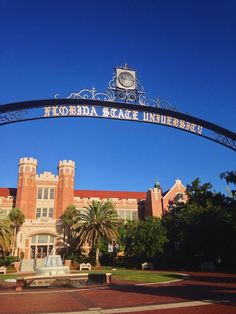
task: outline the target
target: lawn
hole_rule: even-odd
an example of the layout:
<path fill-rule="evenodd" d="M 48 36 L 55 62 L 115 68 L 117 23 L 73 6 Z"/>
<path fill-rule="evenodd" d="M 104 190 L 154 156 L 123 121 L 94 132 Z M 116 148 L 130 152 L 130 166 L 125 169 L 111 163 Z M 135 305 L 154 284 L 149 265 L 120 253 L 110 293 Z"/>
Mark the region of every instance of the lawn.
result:
<path fill-rule="evenodd" d="M 111 272 L 112 273 L 112 277 L 116 279 L 125 280 L 135 282 L 151 283 L 156 282 L 163 282 L 172 280 L 181 279 L 183 278 L 183 275 L 174 273 L 166 273 L 155 271 L 148 271 L 124 269 L 120 269 L 114 270 L 110 269 L 106 269 L 107 272 Z"/>
<path fill-rule="evenodd" d="M 9 274 L 11 273 L 8 274 L 0 275 L 0 281 L 2 281 L 6 279 L 14 279 L 18 276 L 20 275 L 16 274 Z"/>
<path fill-rule="evenodd" d="M 111 272 L 114 279 L 130 281 L 135 282 L 151 283 L 162 282 L 179 279 L 183 279 L 183 275 L 179 274 L 171 273 L 166 273 L 155 271 L 147 271 L 137 270 L 121 269 L 113 270 L 109 268 L 107 268 L 102 271 L 101 270 L 95 271 L 97 270 L 92 270 L 91 273 L 98 273 Z M 0 281 L 4 281 L 6 279 L 13 279 L 17 277 L 18 276 L 22 276 L 20 273 L 18 274 L 12 274 L 0 275 Z M 85 272 L 87 271 L 82 271 Z"/>

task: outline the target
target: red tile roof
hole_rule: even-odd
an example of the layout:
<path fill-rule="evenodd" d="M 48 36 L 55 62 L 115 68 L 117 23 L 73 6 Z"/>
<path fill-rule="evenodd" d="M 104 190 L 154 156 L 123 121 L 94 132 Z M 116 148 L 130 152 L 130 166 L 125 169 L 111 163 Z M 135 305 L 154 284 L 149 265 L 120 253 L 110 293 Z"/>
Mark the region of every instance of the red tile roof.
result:
<path fill-rule="evenodd" d="M 74 192 L 74 196 L 84 198 L 95 197 L 103 199 L 109 198 L 128 199 L 136 199 L 140 200 L 142 199 L 146 199 L 146 192 L 142 192 L 112 191 L 91 190 L 75 190 Z M 0 188 L 0 197 L 16 196 L 17 189 L 15 188 Z"/>
<path fill-rule="evenodd" d="M 0 197 L 16 196 L 17 189 L 15 188 L 0 188 Z"/>
<path fill-rule="evenodd" d="M 75 190 L 74 192 L 74 196 L 84 198 L 95 197 L 103 199 L 109 198 L 128 199 L 136 199 L 140 200 L 142 199 L 146 199 L 146 192 L 136 192 L 116 191 L 108 191 L 90 190 Z"/>

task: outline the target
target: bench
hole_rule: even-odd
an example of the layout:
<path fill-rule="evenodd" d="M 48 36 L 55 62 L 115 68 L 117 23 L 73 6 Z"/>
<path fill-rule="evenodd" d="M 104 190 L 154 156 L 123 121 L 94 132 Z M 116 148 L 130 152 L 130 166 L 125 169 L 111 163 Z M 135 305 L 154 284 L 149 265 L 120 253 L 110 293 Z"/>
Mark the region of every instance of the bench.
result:
<path fill-rule="evenodd" d="M 153 270 L 153 264 L 152 263 L 144 262 L 145 263 L 141 264 L 142 270 L 147 270 L 145 269 Z"/>
<path fill-rule="evenodd" d="M 201 271 L 214 271 L 215 269 L 214 264 L 211 262 L 204 262 L 206 263 L 201 263 L 200 267 Z"/>
<path fill-rule="evenodd" d="M 91 271 L 91 264 L 89 263 L 84 263 L 80 264 L 80 271 L 84 270 L 88 270 Z"/>
<path fill-rule="evenodd" d="M 20 277 L 16 278 L 16 291 L 22 291 L 23 287 L 28 287 L 35 281 L 48 280 L 60 285 L 69 284 L 75 280 L 85 284 L 89 280 L 91 280 L 96 283 L 110 285 L 111 283 L 111 273 L 104 273 L 100 274 L 92 273 L 94 274 L 82 273 L 79 274 L 77 273 L 73 274 L 64 274 L 41 276 L 32 276 Z"/>
<path fill-rule="evenodd" d="M 6 274 L 6 267 L 2 266 L 0 268 L 0 273 Z"/>

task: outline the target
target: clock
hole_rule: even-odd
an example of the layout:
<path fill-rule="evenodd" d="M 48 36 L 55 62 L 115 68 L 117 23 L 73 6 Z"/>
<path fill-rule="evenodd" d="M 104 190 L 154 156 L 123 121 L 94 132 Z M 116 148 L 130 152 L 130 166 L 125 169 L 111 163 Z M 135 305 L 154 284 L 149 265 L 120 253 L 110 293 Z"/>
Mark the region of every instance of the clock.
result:
<path fill-rule="evenodd" d="M 129 88 L 135 85 L 135 79 L 133 75 L 130 72 L 124 71 L 120 73 L 118 77 L 118 80 L 121 85 L 126 88 Z"/>
<path fill-rule="evenodd" d="M 128 69 L 129 68 L 116 68 L 116 88 L 128 90 L 135 90 L 136 88 L 136 71 Z"/>

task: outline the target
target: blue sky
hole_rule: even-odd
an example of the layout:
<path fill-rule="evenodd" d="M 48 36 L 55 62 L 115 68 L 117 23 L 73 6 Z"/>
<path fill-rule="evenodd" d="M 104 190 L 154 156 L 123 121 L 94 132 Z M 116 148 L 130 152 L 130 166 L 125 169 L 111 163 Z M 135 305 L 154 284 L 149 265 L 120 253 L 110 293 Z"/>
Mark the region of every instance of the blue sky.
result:
<path fill-rule="evenodd" d="M 119 1 L 29 0 L 0 0 L 0 69 L 1 73 L 0 86 L 0 104 L 27 100 L 53 98 L 57 92 L 62 98 L 82 89 L 95 87 L 99 91 L 104 91 L 112 77 L 114 67 L 127 63 L 137 71 L 139 80 L 150 98 L 160 97 L 176 105 L 178 110 L 220 125 L 235 132 L 236 66 L 236 2 L 232 0 L 222 1 L 147 0 L 131 1 Z M 75 183 L 77 189 L 119 190 L 144 191 L 153 186 L 157 177 L 165 191 L 179 178 L 186 184 L 198 177 L 204 182 L 212 182 L 214 190 L 225 191 L 225 183 L 219 177 L 220 173 L 227 170 L 235 170 L 236 158 L 235 152 L 203 138 L 165 127 L 131 122 L 111 121 L 100 119 L 74 118 L 20 123 L 1 127 L 0 187 L 15 187 L 17 183 L 17 166 L 19 158 L 27 156 L 38 159 L 38 172 L 49 170 L 56 173 L 58 160 L 69 159 L 75 160 L 77 166 Z"/>

